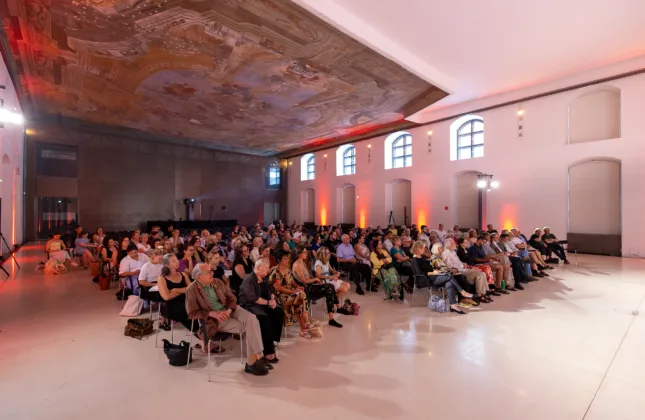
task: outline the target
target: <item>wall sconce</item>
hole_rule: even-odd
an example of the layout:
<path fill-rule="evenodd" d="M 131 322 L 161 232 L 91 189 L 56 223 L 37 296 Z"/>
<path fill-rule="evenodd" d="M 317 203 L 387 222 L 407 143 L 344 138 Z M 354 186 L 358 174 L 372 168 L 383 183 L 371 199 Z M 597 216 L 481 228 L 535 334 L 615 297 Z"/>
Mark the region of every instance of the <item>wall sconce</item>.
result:
<path fill-rule="evenodd" d="M 431 144 L 433 132 L 432 130 L 429 130 L 427 134 L 428 136 L 428 154 L 430 154 L 432 150 L 432 142 Z"/>
<path fill-rule="evenodd" d="M 368 151 L 368 163 L 372 162 L 371 161 L 371 144 L 369 144 L 367 145 Z"/>
<path fill-rule="evenodd" d="M 524 110 L 521 106 L 517 112 L 518 135 L 518 139 L 521 140 L 523 139 L 523 122 Z"/>
<path fill-rule="evenodd" d="M 327 156 L 329 155 L 325 154 L 324 155 L 324 169 L 326 172 L 326 168 Z"/>

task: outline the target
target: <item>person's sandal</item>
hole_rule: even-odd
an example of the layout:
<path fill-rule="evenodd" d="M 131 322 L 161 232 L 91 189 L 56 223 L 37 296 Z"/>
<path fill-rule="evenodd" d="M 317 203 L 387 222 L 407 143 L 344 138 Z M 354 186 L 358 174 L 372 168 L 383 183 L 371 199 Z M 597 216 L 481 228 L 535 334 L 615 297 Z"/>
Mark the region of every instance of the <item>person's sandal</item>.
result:
<path fill-rule="evenodd" d="M 301 330 L 299 334 L 300 336 L 301 337 L 305 339 L 310 340 L 312 339 L 312 335 L 308 332 L 310 331 L 305 331 Z"/>

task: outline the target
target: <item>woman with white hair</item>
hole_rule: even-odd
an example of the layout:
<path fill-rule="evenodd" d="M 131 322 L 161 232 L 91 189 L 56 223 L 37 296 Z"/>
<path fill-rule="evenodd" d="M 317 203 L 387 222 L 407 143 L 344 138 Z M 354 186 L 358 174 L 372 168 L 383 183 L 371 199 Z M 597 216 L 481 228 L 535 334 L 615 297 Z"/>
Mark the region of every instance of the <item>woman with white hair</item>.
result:
<path fill-rule="evenodd" d="M 442 273 L 434 267 L 430 261 L 423 257 L 426 247 L 423 242 L 419 241 L 412 246 L 413 259 L 412 266 L 415 276 L 423 276 L 421 284 L 417 284 L 421 287 L 445 287 L 448 295 L 448 299 L 450 306 L 450 312 L 454 312 L 460 314 L 466 314 L 459 307 L 457 299 L 457 292 L 465 298 L 473 299 L 473 295 L 463 290 L 455 278 L 451 275 Z"/>
<path fill-rule="evenodd" d="M 250 258 L 254 265 L 260 257 L 259 247 L 263 244 L 263 241 L 261 237 L 255 237 L 252 242 L 253 248 L 250 253 Z"/>
<path fill-rule="evenodd" d="M 442 258 L 444 248 L 441 243 L 433 243 L 431 250 L 431 257 L 430 261 L 435 269 L 443 274 L 452 275 L 462 287 L 468 287 L 468 280 L 456 270 L 449 266 Z M 479 303 L 475 297 L 471 298 L 462 298 L 459 305 L 468 307 L 479 306 Z"/>

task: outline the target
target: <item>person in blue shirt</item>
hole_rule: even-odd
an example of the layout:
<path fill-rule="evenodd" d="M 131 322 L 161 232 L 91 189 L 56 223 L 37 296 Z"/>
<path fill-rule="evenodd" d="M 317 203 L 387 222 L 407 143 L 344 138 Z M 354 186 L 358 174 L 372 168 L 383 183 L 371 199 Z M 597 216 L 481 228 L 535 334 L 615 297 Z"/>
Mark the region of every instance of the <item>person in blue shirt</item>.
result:
<path fill-rule="evenodd" d="M 88 237 L 88 232 L 83 231 L 75 240 L 75 255 L 81 258 L 86 270 L 89 266 L 90 262 L 94 261 L 91 251 L 92 248 L 96 248 L 96 245 L 90 244 Z"/>
<path fill-rule="evenodd" d="M 509 293 L 501 289 L 501 282 L 503 278 L 503 268 L 501 264 L 496 263 L 492 257 L 487 256 L 482 244 L 486 241 L 486 237 L 483 235 L 479 235 L 476 241 L 469 249 L 470 255 L 476 266 L 487 265 L 491 268 L 495 279 L 494 284 L 500 293 L 507 294 Z"/>

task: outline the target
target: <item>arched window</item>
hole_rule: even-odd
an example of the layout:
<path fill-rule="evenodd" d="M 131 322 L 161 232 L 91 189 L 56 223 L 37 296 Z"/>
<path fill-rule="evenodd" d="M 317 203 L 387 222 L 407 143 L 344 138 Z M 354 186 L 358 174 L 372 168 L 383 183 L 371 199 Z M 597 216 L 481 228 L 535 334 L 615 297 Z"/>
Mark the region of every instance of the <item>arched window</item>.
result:
<path fill-rule="evenodd" d="M 350 175 L 355 174 L 356 160 L 356 150 L 354 146 L 352 146 L 347 148 L 343 154 L 343 175 Z"/>
<path fill-rule="evenodd" d="M 451 160 L 458 160 L 482 157 L 484 156 L 484 122 L 482 118 L 471 115 L 460 118 L 451 125 Z"/>
<path fill-rule="evenodd" d="M 412 138 L 409 134 L 405 134 L 400 136 L 393 142 L 392 147 L 392 168 L 398 168 L 407 167 L 412 165 Z"/>
<path fill-rule="evenodd" d="M 356 150 L 354 145 L 350 144 L 346 144 L 341 146 L 336 149 L 336 176 L 352 175 L 356 173 Z"/>
<path fill-rule="evenodd" d="M 384 142 L 384 169 L 388 169 L 408 167 L 412 165 L 412 137 L 410 133 L 403 131 L 398 131 L 387 136 Z"/>
<path fill-rule="evenodd" d="M 309 153 L 302 156 L 301 161 L 301 181 L 314 180 L 315 178 L 315 156 L 313 153 Z"/>
<path fill-rule="evenodd" d="M 307 164 L 307 180 L 311 180 L 315 179 L 315 156 L 312 156 L 308 159 Z"/>

